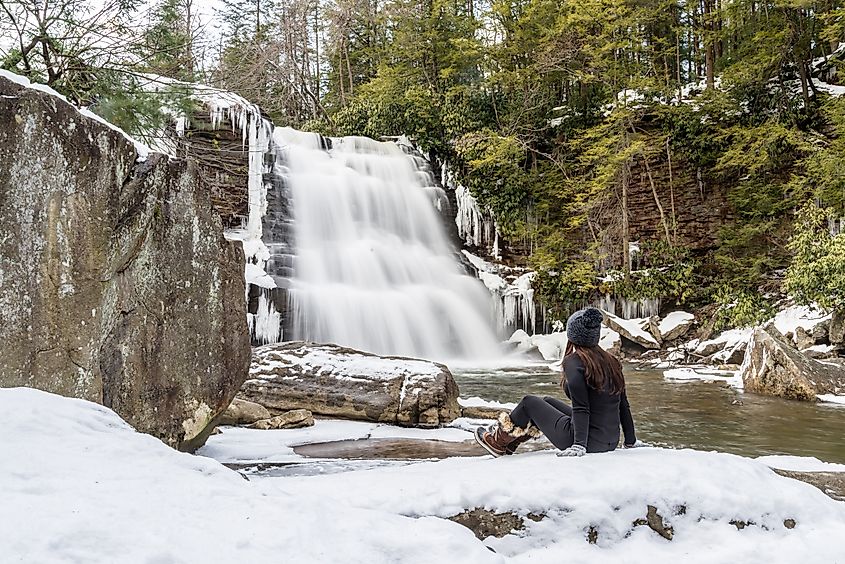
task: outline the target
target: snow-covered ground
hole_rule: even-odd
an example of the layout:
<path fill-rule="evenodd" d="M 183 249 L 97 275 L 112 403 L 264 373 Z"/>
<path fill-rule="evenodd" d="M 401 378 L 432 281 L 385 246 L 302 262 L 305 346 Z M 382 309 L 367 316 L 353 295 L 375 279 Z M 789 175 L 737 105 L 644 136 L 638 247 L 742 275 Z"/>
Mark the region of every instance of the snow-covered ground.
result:
<path fill-rule="evenodd" d="M 85 401 L 64 398 L 29 389 L 0 389 L 0 440 L 5 454 L 0 459 L 0 482 L 3 500 L 0 504 L 0 560 L 5 563 L 202 564 L 242 562 L 374 563 L 417 562 L 503 562 L 460 525 L 433 517 L 413 518 L 382 510 L 358 509 L 330 495 L 269 487 L 266 482 L 253 483 L 209 458 L 176 452 L 153 437 L 136 432 L 108 409 Z M 378 483 L 368 485 L 376 491 Z"/>
<path fill-rule="evenodd" d="M 105 407 L 27 389 L 0 389 L 0 441 L 7 455 L 1 458 L 0 551 L 4 562 L 166 563 L 269 562 L 498 562 L 781 562 L 828 563 L 840 561 L 845 550 L 845 506 L 806 484 L 778 476 L 762 462 L 726 454 L 644 448 L 566 459 L 546 450 L 496 460 L 484 455 L 319 476 L 247 480 L 212 459 L 175 452 L 154 438 L 136 432 Z M 293 431 L 224 430 L 203 451 L 222 457 L 232 448 L 258 445 L 253 438 L 290 436 L 309 441 L 346 437 L 355 425 L 357 434 L 408 432 L 349 422 Z M 531 512 L 547 515 L 539 522 L 526 520 L 526 529 L 499 539 L 477 540 L 469 530 L 442 518 L 476 507 L 525 515 Z M 675 531 L 672 542 L 633 522 L 646 516 L 646 505 L 653 505 Z M 457 429 L 418 432 L 444 439 Z M 585 541 L 589 528 L 598 530 L 597 545 Z M 740 531 L 730 521 L 750 523 Z M 795 520 L 793 530 L 783 523 Z"/>

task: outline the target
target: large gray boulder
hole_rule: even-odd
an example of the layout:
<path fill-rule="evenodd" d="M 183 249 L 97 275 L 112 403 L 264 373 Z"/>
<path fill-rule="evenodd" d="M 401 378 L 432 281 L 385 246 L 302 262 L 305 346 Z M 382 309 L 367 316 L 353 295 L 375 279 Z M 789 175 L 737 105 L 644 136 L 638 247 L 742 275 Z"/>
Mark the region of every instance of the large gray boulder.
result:
<path fill-rule="evenodd" d="M 315 415 L 388 423 L 406 426 L 436 427 L 447 423 L 460 416 L 457 385 L 447 367 L 433 362 L 399 357 L 379 356 L 335 345 L 298 342 L 286 342 L 254 348 L 250 377 L 242 387 L 238 397 L 263 405 L 273 414 L 296 409 L 307 409 Z"/>
<path fill-rule="evenodd" d="M 249 360 L 241 247 L 223 239 L 221 222 L 193 165 L 155 153 L 139 163 L 135 145 L 122 133 L 82 113 L 55 95 L 23 86 L 0 76 L 0 344 L 0 387 L 26 386 L 104 404 L 140 431 L 153 434 L 176 448 L 193 449 L 204 441 L 215 417 L 225 409 L 247 375 Z"/>
<path fill-rule="evenodd" d="M 746 391 L 798 400 L 815 401 L 817 394 L 845 394 L 845 370 L 838 366 L 823 363 L 809 358 L 794 348 L 772 324 L 753 330 L 739 374 L 743 380 Z"/>

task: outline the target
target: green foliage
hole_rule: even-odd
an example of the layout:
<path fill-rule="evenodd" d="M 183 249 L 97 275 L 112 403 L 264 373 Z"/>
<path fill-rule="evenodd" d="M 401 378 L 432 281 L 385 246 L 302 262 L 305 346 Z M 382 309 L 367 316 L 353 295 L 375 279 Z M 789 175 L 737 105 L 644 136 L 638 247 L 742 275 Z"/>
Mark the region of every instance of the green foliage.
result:
<path fill-rule="evenodd" d="M 190 81 L 194 79 L 194 63 L 191 50 L 192 39 L 183 0 L 159 0 L 152 13 L 152 24 L 144 33 L 140 53 L 144 70 L 162 76 L 185 81 Z"/>
<path fill-rule="evenodd" d="M 757 291 L 739 288 L 728 285 L 722 285 L 715 290 L 713 297 L 714 302 L 719 305 L 716 324 L 715 326 L 717 330 L 748 327 L 760 324 L 774 315 L 775 311 L 774 307 Z"/>
<path fill-rule="evenodd" d="M 674 305 L 683 305 L 694 295 L 700 282 L 695 275 L 699 265 L 686 248 L 673 246 L 663 241 L 647 241 L 642 244 L 643 263 L 648 267 L 632 272 L 627 276 L 621 271 L 608 272 L 607 281 L 600 286 L 602 293 L 615 295 L 634 300 L 661 298 L 664 303 L 670 302 Z"/>
<path fill-rule="evenodd" d="M 524 168 L 526 152 L 515 136 L 503 136 L 489 129 L 484 129 L 463 136 L 454 144 L 458 159 L 466 166 L 462 179 L 482 207 L 490 207 L 494 212 L 502 233 L 507 236 L 516 235 L 523 219 L 525 205 L 529 195 L 529 187 L 530 179 Z"/>
<path fill-rule="evenodd" d="M 789 248 L 793 255 L 793 260 L 787 272 L 785 286 L 788 293 L 801 303 L 808 304 L 815 302 L 825 308 L 841 310 L 845 307 L 845 234 L 831 235 L 828 226 L 828 210 L 816 206 L 814 202 L 809 202 L 799 212 L 795 232 L 789 243 Z"/>

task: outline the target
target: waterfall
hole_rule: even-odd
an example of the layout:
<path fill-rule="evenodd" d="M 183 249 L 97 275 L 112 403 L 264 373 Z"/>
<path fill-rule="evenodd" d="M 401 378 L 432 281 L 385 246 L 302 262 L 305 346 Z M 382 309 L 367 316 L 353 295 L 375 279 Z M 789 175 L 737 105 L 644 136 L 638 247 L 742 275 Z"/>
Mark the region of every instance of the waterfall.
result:
<path fill-rule="evenodd" d="M 501 355 L 489 313 L 491 298 L 480 282 L 463 271 L 435 208 L 443 191 L 433 185 L 432 173 L 394 143 L 354 137 L 328 139 L 287 128 L 275 128 L 272 145 L 277 153 L 276 172 L 282 176 L 291 201 L 293 256 L 288 288 L 284 339 L 335 343 L 381 354 L 398 354 L 442 360 L 456 358 L 488 358 Z M 264 232 L 264 243 L 272 249 L 273 243 Z"/>

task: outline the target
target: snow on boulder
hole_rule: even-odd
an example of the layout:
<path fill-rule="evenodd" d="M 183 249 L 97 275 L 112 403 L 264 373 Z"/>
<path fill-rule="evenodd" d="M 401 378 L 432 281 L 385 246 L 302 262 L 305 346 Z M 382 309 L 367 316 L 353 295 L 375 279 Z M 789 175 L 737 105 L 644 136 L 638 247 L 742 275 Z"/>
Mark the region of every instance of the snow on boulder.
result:
<path fill-rule="evenodd" d="M 716 382 L 725 382 L 737 388 L 742 388 L 743 381 L 734 372 L 730 372 L 708 369 L 701 367 L 696 368 L 690 367 L 683 367 L 664 370 L 663 374 L 665 379 L 671 381 L 691 381 Z"/>
<path fill-rule="evenodd" d="M 407 425 L 432 427 L 449 423 L 460 415 L 457 386 L 448 368 L 444 365 L 428 361 L 392 356 L 380 356 L 335 345 L 298 342 L 285 342 L 254 348 L 250 377 L 240 390 L 239 397 L 262 405 L 274 414 L 296 409 L 306 409 L 317 415 Z"/>
<path fill-rule="evenodd" d="M 648 326 L 649 319 L 632 319 L 626 320 L 618 317 L 604 310 L 605 320 L 605 324 L 611 329 L 616 332 L 622 337 L 639 345 L 647 349 L 660 349 L 660 344 L 654 336 L 642 327 Z"/>
<path fill-rule="evenodd" d="M 672 341 L 685 335 L 695 322 L 695 316 L 690 313 L 682 311 L 676 311 L 668 314 L 659 322 L 658 326 L 659 336 L 662 341 Z"/>
<path fill-rule="evenodd" d="M 723 332 L 715 338 L 709 340 L 697 342 L 693 350 L 694 354 L 700 357 L 711 357 L 712 361 L 724 363 L 737 364 L 741 362 L 751 333 L 751 329 L 734 329 Z"/>
<path fill-rule="evenodd" d="M 621 345 L 622 347 L 621 337 L 619 333 L 603 325 L 601 331 L 599 346 L 617 357 L 621 352 Z"/>
<path fill-rule="evenodd" d="M 817 394 L 817 400 L 824 403 L 830 403 L 834 404 L 845 405 L 845 394 L 840 395 L 832 394 Z"/>
<path fill-rule="evenodd" d="M 268 482 L 243 480 L 243 476 L 211 459 L 177 452 L 151 436 L 138 433 L 107 408 L 91 403 L 24 388 L 0 389 L 0 442 L 6 452 L 22 455 L 0 456 L 0 482 L 3 486 L 3 499 L 0 505 L 0 558 L 3 562 L 112 564 L 117 563 L 228 564 L 239 562 L 367 563 L 432 562 L 503 563 L 502 557 L 492 553 L 464 527 L 445 520 L 353 508 L 321 493 L 281 491 Z M 266 437 L 299 431 L 252 431 L 233 428 Z"/>
<path fill-rule="evenodd" d="M 797 400 L 816 401 L 818 394 L 845 394 L 845 370 L 840 366 L 831 365 L 816 361 L 795 350 L 782 334 L 772 324 L 754 329 L 738 376 L 742 378 L 747 391 Z"/>

